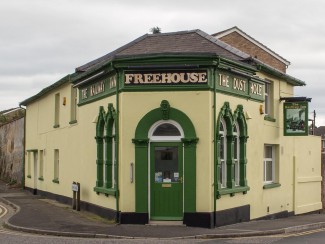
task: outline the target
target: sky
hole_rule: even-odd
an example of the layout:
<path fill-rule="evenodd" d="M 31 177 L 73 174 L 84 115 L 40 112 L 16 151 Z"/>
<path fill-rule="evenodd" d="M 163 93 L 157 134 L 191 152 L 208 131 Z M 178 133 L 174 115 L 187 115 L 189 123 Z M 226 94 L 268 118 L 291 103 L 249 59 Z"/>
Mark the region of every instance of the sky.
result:
<path fill-rule="evenodd" d="M 73 73 L 75 68 L 99 57 L 149 32 L 151 28 L 157 26 L 161 28 L 162 32 L 169 32 L 198 29 L 211 34 L 236 26 L 292 63 L 287 70 L 288 74 L 306 82 L 307 86 L 295 88 L 295 96 L 304 96 L 312 98 L 309 108 L 309 117 L 312 118 L 312 110 L 316 112 L 316 126 L 325 125 L 325 101 L 324 97 L 325 85 L 323 81 L 325 77 L 325 0 L 230 0 L 226 1 L 216 0 L 165 0 L 161 1 L 143 0 L 54 0 L 1 0 L 0 5 L 0 111 L 7 109 L 18 107 L 20 102 L 34 95 L 44 88 L 55 82 L 67 74 Z"/>

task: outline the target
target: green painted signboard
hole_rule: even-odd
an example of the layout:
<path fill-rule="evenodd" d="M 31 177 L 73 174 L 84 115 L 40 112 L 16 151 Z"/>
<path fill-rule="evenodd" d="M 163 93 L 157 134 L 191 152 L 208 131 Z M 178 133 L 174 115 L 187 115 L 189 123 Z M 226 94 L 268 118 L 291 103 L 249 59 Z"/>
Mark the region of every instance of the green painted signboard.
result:
<path fill-rule="evenodd" d="M 285 102 L 283 107 L 284 111 L 284 136 L 307 136 L 308 134 L 308 102 Z"/>

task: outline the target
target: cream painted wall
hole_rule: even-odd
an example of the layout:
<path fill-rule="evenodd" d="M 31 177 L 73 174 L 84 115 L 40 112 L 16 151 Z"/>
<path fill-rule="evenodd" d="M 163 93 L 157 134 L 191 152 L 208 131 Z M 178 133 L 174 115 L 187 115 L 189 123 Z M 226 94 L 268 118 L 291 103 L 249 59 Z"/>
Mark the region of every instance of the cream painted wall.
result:
<path fill-rule="evenodd" d="M 129 176 L 130 178 L 129 168 L 130 162 L 134 162 L 135 153 L 132 141 L 134 137 L 137 124 L 148 112 L 159 107 L 162 100 L 168 100 L 171 107 L 178 109 L 185 113 L 191 120 L 194 124 L 197 136 L 199 139 L 197 146 L 197 211 L 202 212 L 213 211 L 213 190 L 212 186 L 213 178 L 213 163 L 212 165 L 213 155 L 212 151 L 213 145 L 213 127 L 212 122 L 213 114 L 212 101 L 213 97 L 211 92 L 203 91 L 197 92 L 144 92 L 122 93 L 120 99 L 120 112 L 124 115 L 120 117 L 121 133 L 121 153 L 120 157 L 121 167 L 121 211 L 135 211 L 135 183 L 130 183 Z M 122 191 L 127 192 L 127 194 L 123 194 Z"/>
<path fill-rule="evenodd" d="M 261 103 L 218 93 L 216 107 L 217 115 L 225 101 L 229 102 L 233 112 L 240 103 L 251 118 L 247 120 L 249 138 L 247 144 L 247 178 L 250 189 L 247 194 L 237 193 L 232 197 L 225 195 L 216 201 L 217 211 L 249 204 L 251 208 L 251 219 L 286 210 L 290 212 L 302 213 L 314 210 L 320 209 L 320 160 L 319 147 L 320 139 L 316 137 L 283 137 L 283 103 L 279 101 L 280 96 L 293 96 L 293 86 L 265 76 L 259 76 L 273 81 L 274 100 L 273 113 L 276 122 L 265 121 L 259 110 Z M 109 97 L 77 108 L 77 123 L 70 125 L 70 100 L 71 88 L 70 84 L 66 84 L 27 106 L 26 127 L 26 150 L 36 149 L 45 151 L 44 158 L 44 181 L 35 180 L 34 165 L 31 161 L 31 178 L 26 178 L 26 186 L 68 197 L 72 197 L 71 182 L 76 181 L 81 182 L 81 200 L 110 209 L 116 209 L 115 197 L 95 193 L 93 189 L 96 182 L 96 145 L 95 138 L 96 126 L 95 122 L 100 106 L 104 106 L 107 112 L 107 103 L 113 103 L 116 109 L 116 96 Z M 197 145 L 197 184 L 196 188 L 197 212 L 213 212 L 213 173 L 214 169 L 213 154 L 213 93 L 208 91 L 192 91 L 190 92 L 135 92 L 121 93 L 119 98 L 120 108 L 120 139 L 119 156 L 120 211 L 125 212 L 135 212 L 135 183 L 130 183 L 130 163 L 134 161 L 135 154 L 133 140 L 136 127 L 142 117 L 152 110 L 159 107 L 162 100 L 168 100 L 171 106 L 185 113 L 194 124 L 199 141 Z M 263 152 L 265 143 L 278 145 L 278 175 L 280 187 L 269 189 L 263 189 Z M 54 128 L 54 95 L 60 91 L 60 128 Z M 53 183 L 54 172 L 54 149 L 60 149 L 60 171 L 59 184 Z M 67 104 L 63 107 L 62 102 L 63 97 L 67 97 Z"/>
<path fill-rule="evenodd" d="M 48 94 L 41 99 L 32 103 L 27 106 L 26 129 L 26 150 L 33 149 L 44 150 L 44 181 L 35 180 L 34 169 L 34 163 L 31 161 L 31 178 L 27 178 L 25 183 L 27 187 L 34 188 L 63 196 L 72 197 L 72 192 L 71 187 L 72 181 L 78 181 L 81 185 L 81 200 L 112 209 L 116 209 L 116 204 L 115 197 L 111 196 L 107 197 L 103 194 L 97 195 L 93 189 L 96 183 L 96 144 L 95 140 L 96 128 L 94 121 L 98 114 L 99 106 L 104 106 L 107 111 L 107 104 L 111 103 L 115 104 L 115 96 L 109 97 L 93 103 L 83 106 L 77 108 L 77 123 L 70 125 L 70 118 L 71 84 L 66 84 Z M 60 94 L 60 128 L 53 128 L 54 122 L 54 96 L 59 92 Z M 59 149 L 59 184 L 52 182 L 54 175 L 54 149 Z M 65 106 L 63 104 L 63 96 L 68 100 Z M 39 173 L 39 161 L 37 165 Z M 26 167 L 26 175 L 28 170 Z"/>
<path fill-rule="evenodd" d="M 250 189 L 247 194 L 237 193 L 234 197 L 226 196 L 222 196 L 217 202 L 217 211 L 237 207 L 248 204 L 251 206 L 251 217 L 252 219 L 283 211 L 302 213 L 321 209 L 320 170 L 320 156 L 319 147 L 320 139 L 312 136 L 296 137 L 287 137 L 283 136 L 283 102 L 280 102 L 280 97 L 287 97 L 293 95 L 293 87 L 290 85 L 270 77 L 263 76 L 263 78 L 267 78 L 273 82 L 273 117 L 277 120 L 274 122 L 264 120 L 264 115 L 259 113 L 259 108 L 262 103 L 249 101 L 233 96 L 229 96 L 221 94 L 217 94 L 217 117 L 220 109 L 225 101 L 229 102 L 233 112 L 238 104 L 242 104 L 246 113 L 252 118 L 247 120 L 248 132 L 249 138 L 247 142 L 247 178 Z M 264 144 L 273 144 L 277 146 L 277 169 L 278 181 L 282 186 L 270 189 L 263 189 L 263 172 Z M 298 172 L 295 179 L 295 164 Z M 305 163 L 308 158 L 308 164 Z M 300 178 L 302 182 L 298 182 Z"/>

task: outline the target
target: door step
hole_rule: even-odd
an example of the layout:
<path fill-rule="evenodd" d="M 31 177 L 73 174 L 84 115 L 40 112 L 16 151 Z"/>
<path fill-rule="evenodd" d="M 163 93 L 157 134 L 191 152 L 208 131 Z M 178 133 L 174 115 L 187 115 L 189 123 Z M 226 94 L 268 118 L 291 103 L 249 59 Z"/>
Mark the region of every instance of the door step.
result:
<path fill-rule="evenodd" d="M 163 225 L 166 226 L 186 226 L 183 223 L 183 221 L 151 221 L 146 225 L 157 226 Z"/>

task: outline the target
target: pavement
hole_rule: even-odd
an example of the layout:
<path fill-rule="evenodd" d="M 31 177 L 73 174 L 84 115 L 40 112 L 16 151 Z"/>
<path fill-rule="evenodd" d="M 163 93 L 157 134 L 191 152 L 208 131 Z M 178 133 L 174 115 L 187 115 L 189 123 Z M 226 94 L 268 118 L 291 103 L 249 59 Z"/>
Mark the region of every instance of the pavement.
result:
<path fill-rule="evenodd" d="M 49 235 L 77 237 L 98 238 L 112 238 L 135 239 L 143 238 L 168 239 L 203 239 L 244 237 L 274 235 L 299 232 L 314 229 L 325 228 L 325 214 L 309 214 L 271 220 L 262 220 L 246 222 L 215 228 L 211 229 L 203 228 L 189 227 L 181 225 L 119 225 L 102 218 L 86 211 L 78 211 L 72 210 L 71 206 L 62 204 L 55 201 L 38 196 L 19 188 L 12 187 L 1 181 L 0 182 L 0 221 L 3 217 L 3 226 L 6 228 L 18 231 Z M 11 216 L 4 218 L 5 213 L 11 213 Z"/>

